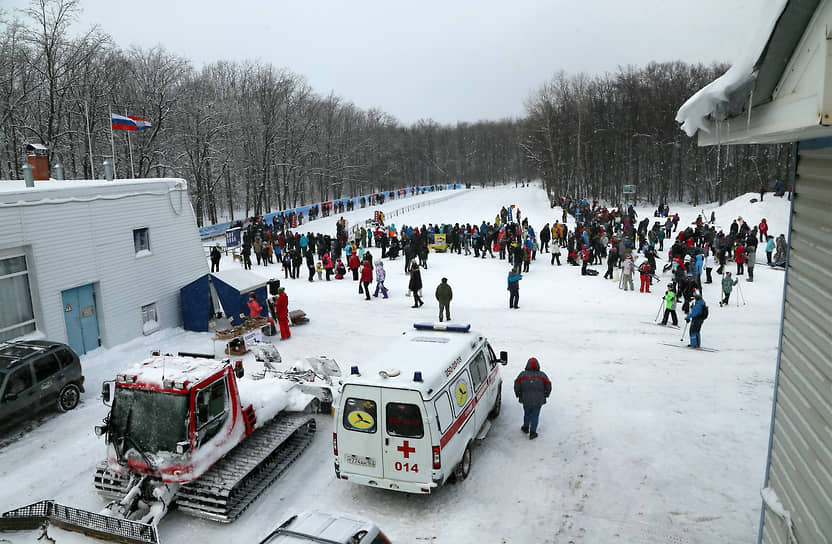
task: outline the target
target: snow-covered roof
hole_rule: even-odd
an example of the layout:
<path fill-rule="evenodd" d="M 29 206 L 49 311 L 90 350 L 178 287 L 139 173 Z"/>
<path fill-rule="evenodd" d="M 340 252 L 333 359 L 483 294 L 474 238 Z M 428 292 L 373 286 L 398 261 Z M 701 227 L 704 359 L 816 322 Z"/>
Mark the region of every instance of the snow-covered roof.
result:
<path fill-rule="evenodd" d="M 760 10 L 756 33 L 745 51 L 726 73 L 701 89 L 686 101 L 678 110 L 676 120 L 688 136 L 692 136 L 700 129 L 708 133 L 707 118 L 722 120 L 740 113 L 754 86 L 758 71 L 773 31 L 789 1 L 787 0 L 770 0 L 769 5 Z"/>
<path fill-rule="evenodd" d="M 118 374 L 130 377 L 135 376 L 137 382 L 163 387 L 165 381 L 197 383 L 215 374 L 227 366 L 227 362 L 203 358 L 173 356 L 169 355 L 153 356 Z"/>
<path fill-rule="evenodd" d="M 446 382 L 459 371 L 460 367 L 472 354 L 472 350 L 485 338 L 477 332 L 454 332 L 413 330 L 392 341 L 389 347 L 371 359 L 357 363 L 361 376 L 350 375 L 343 383 L 351 383 L 417 390 L 426 398 L 439 391 Z M 423 382 L 418 382 L 414 380 L 414 372 L 421 372 Z"/>
<path fill-rule="evenodd" d="M 251 291 L 260 287 L 266 285 L 266 281 L 251 275 L 247 270 L 239 268 L 227 269 L 212 273 L 213 276 L 241 292 Z"/>
<path fill-rule="evenodd" d="M 25 182 L 21 180 L 0 181 L 0 204 L 5 206 L 43 204 L 53 204 L 67 202 L 85 202 L 93 200 L 117 199 L 129 195 L 155 194 L 166 195 L 172 190 L 185 190 L 188 186 L 182 178 L 147 178 L 145 179 L 130 179 L 109 181 L 105 180 L 54 180 L 34 181 L 34 187 L 26 187 Z"/>

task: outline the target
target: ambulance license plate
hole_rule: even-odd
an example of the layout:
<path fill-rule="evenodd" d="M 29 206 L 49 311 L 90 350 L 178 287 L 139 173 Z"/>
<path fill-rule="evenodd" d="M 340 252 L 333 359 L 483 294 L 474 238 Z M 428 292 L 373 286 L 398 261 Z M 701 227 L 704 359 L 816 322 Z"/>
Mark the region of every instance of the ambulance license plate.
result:
<path fill-rule="evenodd" d="M 365 457 L 360 457 L 353 455 L 347 455 L 346 460 L 347 463 L 362 466 L 375 468 L 376 463 L 373 458 Z"/>

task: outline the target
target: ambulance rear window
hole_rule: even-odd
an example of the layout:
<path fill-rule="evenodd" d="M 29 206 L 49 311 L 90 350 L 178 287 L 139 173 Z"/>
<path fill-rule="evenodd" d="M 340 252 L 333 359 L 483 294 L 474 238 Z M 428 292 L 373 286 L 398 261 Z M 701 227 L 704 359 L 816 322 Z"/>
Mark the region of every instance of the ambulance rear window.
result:
<path fill-rule="evenodd" d="M 422 438 L 424 435 L 424 431 L 421 413 L 418 406 L 410 404 L 388 403 L 386 406 L 386 424 L 388 434 L 395 436 L 410 438 Z"/>
<path fill-rule="evenodd" d="M 377 412 L 377 406 L 375 401 L 371 400 L 355 398 L 348 398 L 345 403 L 343 415 L 343 425 L 345 429 L 355 431 L 367 433 L 375 433 L 377 428 L 376 422 Z"/>

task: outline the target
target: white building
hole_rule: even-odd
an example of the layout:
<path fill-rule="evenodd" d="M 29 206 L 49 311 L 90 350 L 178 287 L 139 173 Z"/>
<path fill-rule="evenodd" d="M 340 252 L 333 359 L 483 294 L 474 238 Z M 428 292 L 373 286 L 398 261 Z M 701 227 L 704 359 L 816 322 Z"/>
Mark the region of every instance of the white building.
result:
<path fill-rule="evenodd" d="M 830 216 L 832 197 L 832 0 L 792 0 L 780 2 L 763 38 L 747 64 L 740 63 L 696 94 L 680 110 L 677 118 L 691 136 L 698 131 L 699 145 L 796 142 L 794 178 L 788 182 L 793 191 L 789 236 L 789 248 L 771 429 L 758 543 L 832 543 L 832 319 L 832 220 Z"/>
<path fill-rule="evenodd" d="M 185 181 L 180 178 L 107 181 L 36 181 L 34 187 L 26 187 L 23 181 L 0 181 L 0 341 L 38 332 L 51 340 L 66 342 L 81 354 L 101 346 L 112 346 L 161 328 L 177 326 L 182 322 L 179 289 L 208 271 Z"/>

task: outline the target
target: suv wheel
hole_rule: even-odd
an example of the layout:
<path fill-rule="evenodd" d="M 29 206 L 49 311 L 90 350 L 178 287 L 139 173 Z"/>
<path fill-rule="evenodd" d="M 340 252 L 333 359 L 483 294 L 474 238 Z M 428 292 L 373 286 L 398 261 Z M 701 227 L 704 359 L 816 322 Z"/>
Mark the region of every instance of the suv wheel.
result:
<path fill-rule="evenodd" d="M 76 384 L 67 384 L 62 389 L 58 397 L 58 407 L 60 411 L 65 412 L 73 409 L 78 405 L 80 398 L 80 390 Z"/>

